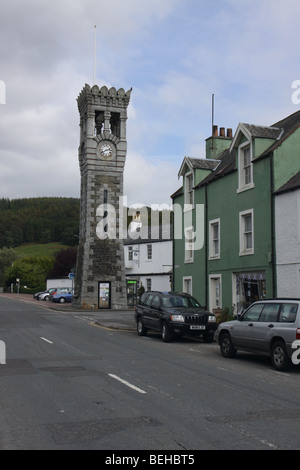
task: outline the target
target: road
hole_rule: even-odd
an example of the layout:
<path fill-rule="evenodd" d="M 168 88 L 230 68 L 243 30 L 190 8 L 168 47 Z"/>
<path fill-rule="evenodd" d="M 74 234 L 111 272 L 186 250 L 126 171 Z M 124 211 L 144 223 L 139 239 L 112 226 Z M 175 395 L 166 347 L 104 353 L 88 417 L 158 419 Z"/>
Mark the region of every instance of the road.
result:
<path fill-rule="evenodd" d="M 47 309 L 40 305 L 0 297 L 0 339 L 6 344 L 6 364 L 0 365 L 0 449 L 63 449 L 146 450 L 187 452 L 192 450 L 255 449 L 298 449 L 300 442 L 300 369 L 294 368 L 288 373 L 279 373 L 272 368 L 268 359 L 240 352 L 234 361 L 221 358 L 217 344 L 205 344 L 200 340 L 185 338 L 165 345 L 157 333 L 139 338 L 134 331 L 103 328 L 95 323 L 98 313 L 73 312 Z"/>

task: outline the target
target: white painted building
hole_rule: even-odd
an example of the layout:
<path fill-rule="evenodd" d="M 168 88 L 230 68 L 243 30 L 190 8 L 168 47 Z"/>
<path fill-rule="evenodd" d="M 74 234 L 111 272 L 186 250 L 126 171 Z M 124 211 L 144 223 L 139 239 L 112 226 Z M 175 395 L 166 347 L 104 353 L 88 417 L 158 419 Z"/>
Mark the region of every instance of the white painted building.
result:
<path fill-rule="evenodd" d="M 300 171 L 283 186 L 276 192 L 275 201 L 276 239 L 276 253 L 277 275 L 277 297 L 295 297 L 300 298 Z"/>
<path fill-rule="evenodd" d="M 73 283 L 72 279 L 68 278 L 63 278 L 61 279 L 47 279 L 46 284 L 46 290 L 50 289 L 51 288 L 62 288 L 64 287 L 71 288 L 73 287 Z"/>
<path fill-rule="evenodd" d="M 127 288 L 131 281 L 136 281 L 137 290 L 140 286 L 144 286 L 145 291 L 149 290 L 170 291 L 171 287 L 172 263 L 172 240 L 169 226 L 159 231 L 155 230 L 151 233 L 150 227 L 145 230 L 141 227 L 136 233 L 137 238 L 128 238 L 124 243 L 124 248 L 125 268 L 127 283 Z"/>

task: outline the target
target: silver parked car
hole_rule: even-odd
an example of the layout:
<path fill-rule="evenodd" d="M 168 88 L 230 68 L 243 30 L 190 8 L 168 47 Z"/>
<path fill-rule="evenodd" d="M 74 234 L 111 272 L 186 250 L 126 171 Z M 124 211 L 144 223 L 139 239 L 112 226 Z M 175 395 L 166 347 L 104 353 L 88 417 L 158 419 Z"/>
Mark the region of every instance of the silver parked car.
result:
<path fill-rule="evenodd" d="M 262 300 L 254 303 L 233 321 L 221 323 L 218 327 L 215 334 L 215 339 L 220 345 L 221 354 L 226 358 L 235 357 L 237 350 L 242 350 L 270 356 L 273 366 L 280 371 L 287 370 L 292 363 L 300 363 L 292 360 L 296 355 L 297 347 L 300 343 L 300 299 L 276 299 L 272 300 Z"/>
<path fill-rule="evenodd" d="M 50 294 L 58 289 L 54 288 L 51 288 L 49 289 L 48 290 L 44 292 L 39 294 L 37 298 L 39 299 L 37 300 L 42 300 L 46 301 L 50 300 Z"/>

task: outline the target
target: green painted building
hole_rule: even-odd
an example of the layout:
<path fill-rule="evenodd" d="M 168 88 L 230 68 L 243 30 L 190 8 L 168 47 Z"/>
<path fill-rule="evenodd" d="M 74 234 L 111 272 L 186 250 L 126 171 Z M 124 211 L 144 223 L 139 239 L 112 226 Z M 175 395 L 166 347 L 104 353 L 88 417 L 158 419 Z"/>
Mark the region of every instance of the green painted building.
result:
<path fill-rule="evenodd" d="M 277 291 L 275 225 L 281 221 L 275 220 L 275 192 L 300 170 L 300 111 L 269 127 L 239 123 L 234 136 L 229 128 L 225 136 L 225 129 L 214 126 L 212 136 L 206 140 L 206 159 L 184 158 L 179 173 L 183 183 L 181 188 L 172 195 L 174 207 L 173 277 L 173 288 L 177 291 L 185 291 L 194 295 L 200 302 L 211 310 L 223 308 L 233 308 L 234 313 L 238 312 L 256 299 L 276 297 Z"/>

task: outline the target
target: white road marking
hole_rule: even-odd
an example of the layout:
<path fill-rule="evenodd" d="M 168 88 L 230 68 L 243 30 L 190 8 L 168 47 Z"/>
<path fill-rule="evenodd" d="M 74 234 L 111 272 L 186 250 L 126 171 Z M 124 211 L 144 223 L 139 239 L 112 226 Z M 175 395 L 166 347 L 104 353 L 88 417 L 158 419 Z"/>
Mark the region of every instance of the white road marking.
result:
<path fill-rule="evenodd" d="M 139 388 L 125 380 L 121 378 L 116 375 L 112 374 L 108 374 L 110 377 L 115 379 L 136 391 L 142 394 L 146 394 L 147 392 Z"/>
<path fill-rule="evenodd" d="M 43 337 L 39 337 L 46 342 L 51 343 L 49 344 L 53 344 L 53 342 Z"/>

